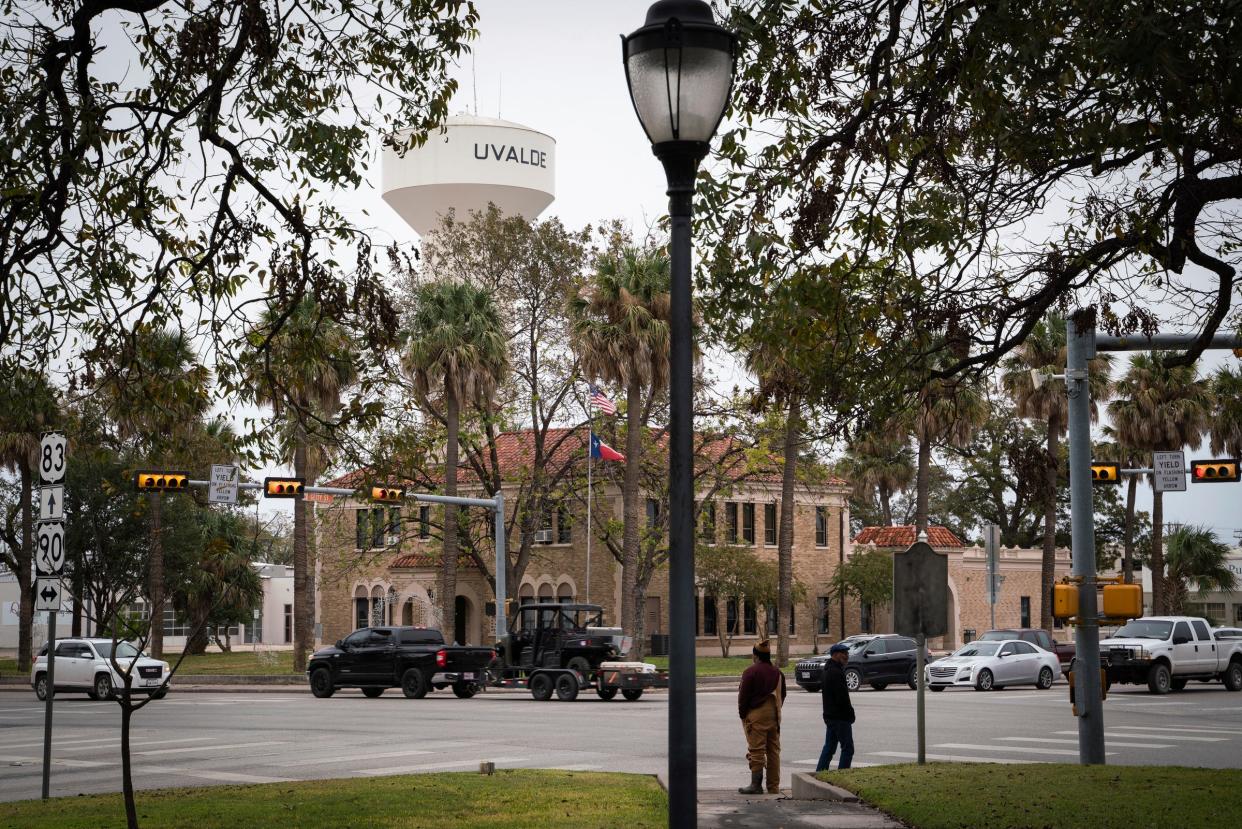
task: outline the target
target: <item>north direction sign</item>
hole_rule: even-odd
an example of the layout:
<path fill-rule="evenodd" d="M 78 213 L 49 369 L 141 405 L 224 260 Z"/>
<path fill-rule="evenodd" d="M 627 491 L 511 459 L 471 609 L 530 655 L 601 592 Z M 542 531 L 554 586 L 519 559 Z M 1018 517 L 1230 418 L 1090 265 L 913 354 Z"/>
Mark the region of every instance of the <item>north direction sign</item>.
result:
<path fill-rule="evenodd" d="M 45 485 L 39 489 L 39 519 L 43 521 L 62 521 L 64 516 L 64 487 L 60 485 Z"/>

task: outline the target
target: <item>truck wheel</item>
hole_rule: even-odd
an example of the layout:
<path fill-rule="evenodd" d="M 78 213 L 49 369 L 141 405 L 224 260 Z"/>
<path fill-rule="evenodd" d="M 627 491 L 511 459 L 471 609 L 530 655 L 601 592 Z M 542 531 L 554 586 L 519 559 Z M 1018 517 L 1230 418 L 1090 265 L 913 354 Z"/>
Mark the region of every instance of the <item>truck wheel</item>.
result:
<path fill-rule="evenodd" d="M 419 668 L 410 668 L 403 673 L 401 680 L 401 686 L 404 696 L 409 699 L 423 699 L 430 690 L 430 685 L 425 674 Z"/>
<path fill-rule="evenodd" d="M 455 696 L 462 699 L 469 699 L 476 695 L 481 688 L 477 683 L 460 681 L 452 684 L 452 689 Z"/>
<path fill-rule="evenodd" d="M 1171 688 L 1175 691 L 1182 691 L 1186 686 L 1188 681 L 1186 678 L 1174 677 L 1171 681 Z"/>
<path fill-rule="evenodd" d="M 1235 692 L 1242 691 L 1242 661 L 1234 660 L 1227 668 L 1223 676 L 1223 682 L 1225 687 L 1228 691 Z"/>
<path fill-rule="evenodd" d="M 860 672 L 855 668 L 847 668 L 844 673 L 847 690 L 851 692 L 857 691 L 860 687 L 862 678 Z"/>
<path fill-rule="evenodd" d="M 334 694 L 335 690 L 333 686 L 331 674 L 327 668 L 319 668 L 312 673 L 310 681 L 311 688 L 313 695 L 317 698 L 329 698 Z"/>
<path fill-rule="evenodd" d="M 597 688 L 596 692 L 599 697 L 604 700 L 612 700 L 617 696 L 618 688 L 606 686 Z"/>
<path fill-rule="evenodd" d="M 530 679 L 529 686 L 532 697 L 536 700 L 543 701 L 549 700 L 552 696 L 554 684 L 552 679 L 547 673 L 539 673 Z"/>
<path fill-rule="evenodd" d="M 622 689 L 621 692 L 624 698 L 629 701 L 637 701 L 643 694 L 643 689 L 639 688 L 635 689 Z"/>
<path fill-rule="evenodd" d="M 1164 695 L 1169 693 L 1171 689 L 1172 678 L 1168 666 L 1162 663 L 1157 663 L 1150 668 L 1147 681 L 1148 687 L 1151 694 Z"/>
<path fill-rule="evenodd" d="M 364 696 L 368 698 L 377 698 L 381 696 L 385 689 L 382 687 L 367 687 L 362 689 Z"/>
<path fill-rule="evenodd" d="M 558 699 L 562 701 L 569 702 L 575 701 L 579 693 L 579 688 L 578 681 L 575 676 L 569 673 L 565 673 L 558 676 L 556 681 L 555 688 Z"/>
<path fill-rule="evenodd" d="M 1041 669 L 1037 682 L 1037 688 L 1044 690 L 1051 688 L 1054 682 L 1054 675 L 1052 669 L 1046 666 Z"/>
<path fill-rule="evenodd" d="M 976 679 L 975 689 L 978 691 L 992 691 L 994 688 L 994 677 L 991 671 L 987 669 L 982 669 L 979 673 Z"/>

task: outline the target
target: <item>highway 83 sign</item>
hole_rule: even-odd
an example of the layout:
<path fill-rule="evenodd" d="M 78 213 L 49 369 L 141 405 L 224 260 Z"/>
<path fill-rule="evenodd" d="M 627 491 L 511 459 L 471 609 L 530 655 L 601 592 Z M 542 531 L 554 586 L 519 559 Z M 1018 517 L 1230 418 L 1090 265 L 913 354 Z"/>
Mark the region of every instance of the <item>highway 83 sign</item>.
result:
<path fill-rule="evenodd" d="M 39 461 L 40 480 L 45 484 L 55 484 L 63 481 L 66 467 L 67 440 L 62 433 L 45 433 L 41 439 Z"/>

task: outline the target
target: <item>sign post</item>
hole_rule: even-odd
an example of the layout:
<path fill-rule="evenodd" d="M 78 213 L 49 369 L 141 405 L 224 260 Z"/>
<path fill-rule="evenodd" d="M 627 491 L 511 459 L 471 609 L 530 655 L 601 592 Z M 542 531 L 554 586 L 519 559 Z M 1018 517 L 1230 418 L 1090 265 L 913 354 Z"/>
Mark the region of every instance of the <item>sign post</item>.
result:
<path fill-rule="evenodd" d="M 990 609 L 990 625 L 993 630 L 996 626 L 995 615 L 995 609 L 998 602 L 999 584 L 999 555 L 1000 527 L 994 524 L 989 524 L 984 527 L 985 548 L 987 561 L 988 583 L 988 593 Z"/>
<path fill-rule="evenodd" d="M 948 604 L 948 580 L 947 557 L 938 553 L 926 542 L 918 541 L 904 552 L 895 554 L 893 563 L 894 629 L 898 634 L 915 637 L 916 641 L 918 764 L 925 764 L 926 735 L 925 728 L 925 694 L 926 688 L 925 665 L 927 636 L 943 635 L 947 630 Z"/>
<path fill-rule="evenodd" d="M 1187 491 L 1186 468 L 1184 451 L 1153 452 L 1153 474 L 1154 490 L 1158 492 Z"/>
<path fill-rule="evenodd" d="M 41 440 L 39 460 L 41 487 L 39 496 L 40 512 L 35 553 L 36 580 L 35 585 L 35 608 L 49 611 L 47 641 L 45 718 L 41 796 L 43 800 L 49 799 L 52 727 L 55 680 L 56 616 L 61 607 L 63 587 L 61 581 L 65 560 L 63 510 L 63 482 L 65 477 L 67 441 L 64 435 L 59 433 L 45 433 Z"/>

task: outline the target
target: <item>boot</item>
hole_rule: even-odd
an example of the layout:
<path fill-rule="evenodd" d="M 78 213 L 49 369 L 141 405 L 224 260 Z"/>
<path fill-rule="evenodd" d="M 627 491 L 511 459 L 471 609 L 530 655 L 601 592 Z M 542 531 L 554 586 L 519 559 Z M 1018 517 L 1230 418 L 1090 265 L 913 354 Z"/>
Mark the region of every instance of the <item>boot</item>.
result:
<path fill-rule="evenodd" d="M 751 771 L 751 783 L 749 787 L 739 788 L 738 792 L 742 794 L 762 794 L 764 791 L 762 785 L 763 770 Z"/>

